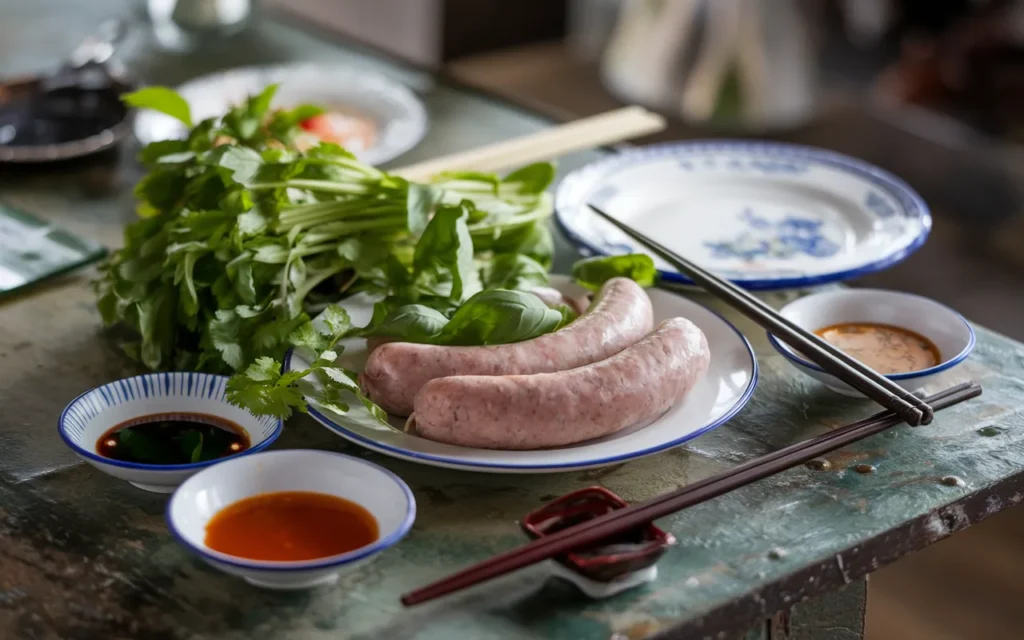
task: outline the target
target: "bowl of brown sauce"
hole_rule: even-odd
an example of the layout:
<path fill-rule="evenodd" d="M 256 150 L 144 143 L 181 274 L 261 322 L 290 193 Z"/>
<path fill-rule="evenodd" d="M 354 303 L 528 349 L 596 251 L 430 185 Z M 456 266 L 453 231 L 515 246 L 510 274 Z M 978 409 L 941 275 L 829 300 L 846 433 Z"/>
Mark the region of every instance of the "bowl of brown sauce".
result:
<path fill-rule="evenodd" d="M 225 396 L 228 377 L 194 372 L 168 372 L 147 374 L 118 380 L 95 388 L 80 395 L 67 405 L 58 421 L 59 435 L 76 454 L 98 469 L 148 491 L 170 493 L 189 476 L 222 460 L 261 451 L 277 439 L 283 427 L 281 419 L 268 416 L 256 416 L 229 403 Z"/>
<path fill-rule="evenodd" d="M 955 367 L 968 357 L 975 345 L 975 333 L 965 317 L 948 307 L 928 298 L 902 292 L 874 289 L 843 289 L 812 294 L 794 301 L 779 310 L 783 316 L 884 375 L 909 391 L 915 391 L 936 382 L 939 376 L 952 379 Z M 862 394 L 809 360 L 804 355 L 769 332 L 768 337 L 775 349 L 798 369 L 843 395 L 858 396 Z"/>
<path fill-rule="evenodd" d="M 362 459 L 328 451 L 310 450 L 279 450 L 226 460 L 191 477 L 176 490 L 165 511 L 168 527 L 179 543 L 214 567 L 260 587 L 272 589 L 303 589 L 335 583 L 340 574 L 368 561 L 403 538 L 415 521 L 416 507 L 414 496 L 405 482 L 387 469 Z"/>

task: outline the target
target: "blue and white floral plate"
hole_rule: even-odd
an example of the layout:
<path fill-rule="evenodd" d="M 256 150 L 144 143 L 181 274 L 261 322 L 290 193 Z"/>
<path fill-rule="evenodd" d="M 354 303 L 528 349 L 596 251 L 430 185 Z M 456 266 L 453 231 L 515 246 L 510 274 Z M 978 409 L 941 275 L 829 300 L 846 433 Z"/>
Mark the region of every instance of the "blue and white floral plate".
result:
<path fill-rule="evenodd" d="M 585 256 L 643 252 L 644 248 L 587 208 L 590 202 L 682 255 L 747 288 L 764 290 L 803 287 L 846 279 L 885 269 L 907 257 L 924 243 L 931 226 L 930 211 L 919 195 L 902 180 L 875 166 L 838 153 L 797 145 L 734 141 L 659 144 L 630 150 L 591 164 L 571 173 L 559 185 L 555 199 L 556 219 L 565 234 Z M 691 282 L 656 257 L 664 280 L 687 284 Z"/>

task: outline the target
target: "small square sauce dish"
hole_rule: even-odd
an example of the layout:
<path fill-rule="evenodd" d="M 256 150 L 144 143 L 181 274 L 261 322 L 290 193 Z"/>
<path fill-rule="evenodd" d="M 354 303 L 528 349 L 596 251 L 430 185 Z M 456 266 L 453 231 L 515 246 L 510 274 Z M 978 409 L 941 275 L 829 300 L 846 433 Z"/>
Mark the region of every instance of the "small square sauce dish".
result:
<path fill-rule="evenodd" d="M 555 559 L 553 566 L 554 574 L 572 582 L 591 598 L 603 598 L 657 579 L 656 563 L 668 548 L 676 543 L 675 536 L 662 530 L 651 522 L 614 538 L 602 541 L 597 545 L 568 553 Z M 628 504 L 622 498 L 602 487 L 590 487 L 567 494 L 527 514 L 520 523 L 523 531 L 532 538 L 542 537 L 595 518 L 614 510 L 625 508 Z"/>
<path fill-rule="evenodd" d="M 917 391 L 937 381 L 937 377 L 952 370 L 967 358 L 975 346 L 975 332 L 964 317 L 952 309 L 925 297 L 901 292 L 873 289 L 845 289 L 816 293 L 793 301 L 778 310 L 781 315 L 878 371 L 907 391 Z M 841 394 L 858 397 L 862 394 L 809 360 L 804 355 L 769 332 L 768 337 L 772 346 L 796 368 Z"/>
<path fill-rule="evenodd" d="M 365 563 L 399 542 L 410 531 L 416 516 L 415 498 L 406 483 L 389 470 L 359 458 L 321 450 L 278 450 L 229 459 L 192 476 L 175 491 L 166 508 L 166 524 L 179 543 L 213 567 L 262 588 L 282 590 L 305 589 L 335 583 L 339 575 Z"/>
<path fill-rule="evenodd" d="M 110 475 L 127 481 L 138 488 L 159 493 L 170 493 L 188 477 L 223 460 L 262 451 L 277 439 L 283 428 L 282 420 L 269 416 L 256 416 L 228 402 L 225 396 L 228 377 L 194 372 L 148 373 L 115 381 L 83 393 L 69 403 L 58 420 L 58 432 L 64 443 L 89 464 Z"/>

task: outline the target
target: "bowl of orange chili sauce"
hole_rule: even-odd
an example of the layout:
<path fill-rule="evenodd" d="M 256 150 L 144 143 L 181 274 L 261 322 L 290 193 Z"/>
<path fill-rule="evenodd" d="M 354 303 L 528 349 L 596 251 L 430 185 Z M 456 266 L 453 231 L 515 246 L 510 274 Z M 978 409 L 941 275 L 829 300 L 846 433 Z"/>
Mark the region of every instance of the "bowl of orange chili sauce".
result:
<path fill-rule="evenodd" d="M 843 289 L 812 294 L 790 303 L 779 310 L 780 314 L 889 378 L 908 391 L 916 391 L 928 387 L 947 386 L 957 381 L 956 367 L 968 357 L 975 345 L 975 332 L 965 318 L 955 311 L 931 299 L 908 293 L 875 289 Z M 843 395 L 858 396 L 862 394 L 820 367 L 798 351 L 769 332 L 767 337 L 775 349 L 798 369 Z"/>
<path fill-rule="evenodd" d="M 336 582 L 340 574 L 371 560 L 403 538 L 415 521 L 416 505 L 410 488 L 392 472 L 362 459 L 331 452 L 312 450 L 278 450 L 227 460 L 189 478 L 176 491 L 167 505 L 166 518 L 171 532 L 182 545 L 219 570 L 241 577 L 255 586 L 273 589 L 304 589 Z"/>

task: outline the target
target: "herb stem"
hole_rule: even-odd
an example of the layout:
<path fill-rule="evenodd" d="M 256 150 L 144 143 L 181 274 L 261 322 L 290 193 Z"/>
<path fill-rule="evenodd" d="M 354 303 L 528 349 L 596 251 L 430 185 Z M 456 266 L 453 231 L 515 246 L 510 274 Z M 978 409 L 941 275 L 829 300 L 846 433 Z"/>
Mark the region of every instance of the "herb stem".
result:
<path fill-rule="evenodd" d="M 366 194 L 371 192 L 372 185 L 357 183 L 352 184 L 322 180 L 296 179 L 291 179 L 282 182 L 254 183 L 249 188 L 253 190 L 260 190 L 280 188 L 290 188 L 305 189 L 327 193 L 348 194 Z"/>

